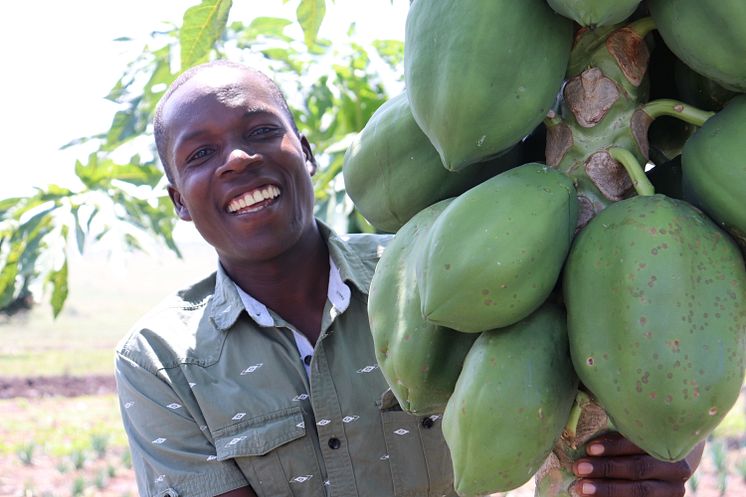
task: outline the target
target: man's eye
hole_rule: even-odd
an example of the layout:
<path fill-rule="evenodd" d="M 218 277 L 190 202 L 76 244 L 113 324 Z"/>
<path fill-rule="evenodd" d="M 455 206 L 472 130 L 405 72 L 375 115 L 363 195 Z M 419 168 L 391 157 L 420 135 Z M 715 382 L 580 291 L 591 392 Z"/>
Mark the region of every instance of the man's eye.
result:
<path fill-rule="evenodd" d="M 276 127 L 268 126 L 263 126 L 252 129 L 247 136 L 252 137 L 261 136 L 269 134 L 274 132 L 278 129 Z"/>
<path fill-rule="evenodd" d="M 212 150 L 209 148 L 203 148 L 199 149 L 194 153 L 188 157 L 187 162 L 192 162 L 206 157 L 210 154 Z"/>

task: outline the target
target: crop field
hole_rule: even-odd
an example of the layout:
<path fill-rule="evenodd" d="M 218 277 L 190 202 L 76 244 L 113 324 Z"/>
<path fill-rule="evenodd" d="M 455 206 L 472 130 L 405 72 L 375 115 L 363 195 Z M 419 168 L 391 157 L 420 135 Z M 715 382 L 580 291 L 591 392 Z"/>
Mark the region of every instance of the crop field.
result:
<path fill-rule="evenodd" d="M 116 397 L 110 386 L 112 348 L 136 318 L 170 291 L 211 271 L 214 258 L 205 247 L 195 246 L 185 250 L 185 260 L 178 261 L 168 254 L 160 253 L 154 256 L 132 255 L 114 262 L 101 253 L 73 261 L 71 269 L 71 295 L 68 305 L 56 321 L 45 304 L 38 305 L 30 312 L 0 321 L 0 385 L 11 379 L 25 389 L 23 395 L 0 399 L 0 497 L 50 497 L 77 496 L 132 497 L 137 495 L 129 453 L 120 421 Z M 709 442 L 700 468 L 688 486 L 687 497 L 742 497 L 746 495 L 746 402 L 743 395 Z M 46 378 L 56 377 L 61 383 L 54 384 L 51 393 L 64 393 L 65 376 L 89 378 L 94 394 L 49 395 L 50 391 L 40 387 Z M 500 497 L 530 497 L 533 493 L 533 484 L 529 484 Z"/>

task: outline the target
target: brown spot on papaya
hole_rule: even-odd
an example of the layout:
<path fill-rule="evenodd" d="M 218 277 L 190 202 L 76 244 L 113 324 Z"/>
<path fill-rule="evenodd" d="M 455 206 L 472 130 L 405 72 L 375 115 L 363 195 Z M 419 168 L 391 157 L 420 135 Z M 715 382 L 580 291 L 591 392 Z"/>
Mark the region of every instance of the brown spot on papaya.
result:
<path fill-rule="evenodd" d="M 445 264 L 444 268 L 446 269 L 444 270 L 450 270 L 451 266 L 450 264 Z"/>
<path fill-rule="evenodd" d="M 712 406 L 708 411 L 708 414 L 711 416 L 717 415 L 718 411 L 717 407 Z"/>
<path fill-rule="evenodd" d="M 588 357 L 586 360 L 587 365 L 589 366 L 593 366 L 594 364 L 594 358 L 592 357 Z"/>

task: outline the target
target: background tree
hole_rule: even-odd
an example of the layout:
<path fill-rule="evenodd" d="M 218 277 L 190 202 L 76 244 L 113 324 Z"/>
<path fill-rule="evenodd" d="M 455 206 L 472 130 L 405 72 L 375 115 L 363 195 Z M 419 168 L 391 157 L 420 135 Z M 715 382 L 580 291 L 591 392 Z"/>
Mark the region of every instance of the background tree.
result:
<path fill-rule="evenodd" d="M 185 69 L 212 59 L 225 58 L 246 62 L 271 74 L 285 92 L 301 132 L 307 135 L 321 166 L 315 180 L 317 215 L 342 231 L 372 230 L 346 197 L 340 174 L 345 150 L 351 138 L 388 97 L 402 88 L 403 41 L 399 40 L 377 40 L 368 45 L 354 42 L 355 26 L 349 27 L 345 43 L 318 38 L 318 32 L 326 13 L 326 0 L 298 0 L 295 20 L 267 16 L 228 23 L 232 0 L 205 0 L 184 12 L 182 24 L 154 34 L 139 56 L 130 62 L 106 98 L 120 105 L 107 131 L 74 140 L 65 147 L 94 144 L 96 149 L 85 160 L 75 162 L 75 173 L 82 186 L 71 188 L 53 184 L 38 188 L 33 195 L 0 199 L 0 311 L 9 314 L 31 305 L 37 287 L 47 296 L 55 317 L 61 312 L 68 294 L 68 254 L 72 249 L 83 253 L 88 244 L 106 241 L 127 250 L 146 250 L 154 245 L 164 245 L 181 257 L 173 235 L 176 219 L 165 189 L 166 182 L 153 145 L 151 123 L 155 106 L 169 84 Z"/>

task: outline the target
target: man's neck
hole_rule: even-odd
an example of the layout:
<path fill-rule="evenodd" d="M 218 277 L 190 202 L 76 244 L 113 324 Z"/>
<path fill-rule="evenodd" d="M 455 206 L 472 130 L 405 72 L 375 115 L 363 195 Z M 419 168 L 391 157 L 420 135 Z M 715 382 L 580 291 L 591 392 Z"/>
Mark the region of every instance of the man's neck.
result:
<path fill-rule="evenodd" d="M 227 271 L 235 283 L 250 295 L 261 302 L 295 327 L 307 337 L 314 344 L 321 331 L 321 321 L 327 297 L 330 267 L 328 249 L 320 234 L 310 243 L 306 243 L 301 250 L 285 254 L 273 260 L 243 268 L 239 271 Z"/>

